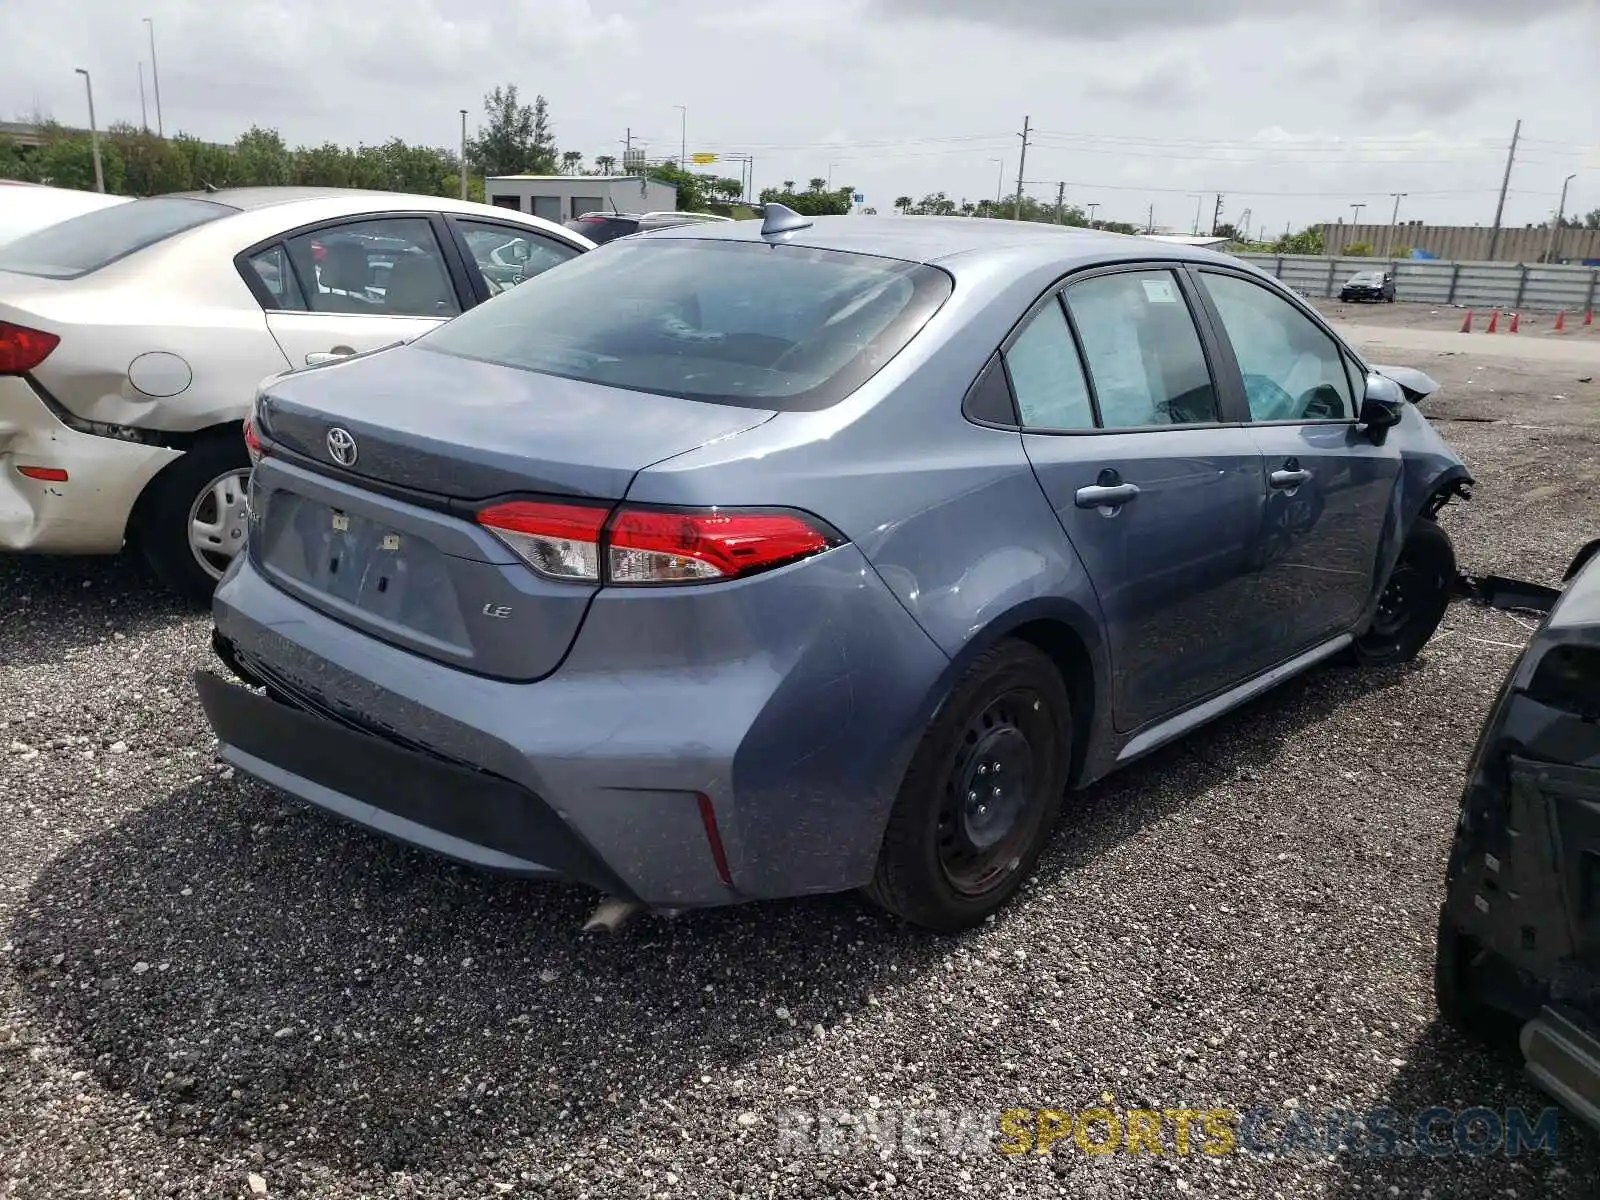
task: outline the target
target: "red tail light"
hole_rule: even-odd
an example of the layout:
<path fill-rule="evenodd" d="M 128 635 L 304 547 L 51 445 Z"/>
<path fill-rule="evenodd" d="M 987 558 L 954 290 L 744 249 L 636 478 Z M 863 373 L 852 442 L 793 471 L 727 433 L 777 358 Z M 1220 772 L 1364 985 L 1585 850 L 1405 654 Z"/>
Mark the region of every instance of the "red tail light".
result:
<path fill-rule="evenodd" d="M 243 436 L 249 456 L 253 466 L 258 465 L 264 453 L 263 444 L 255 428 L 253 413 L 245 417 L 243 424 Z"/>
<path fill-rule="evenodd" d="M 546 577 L 624 585 L 651 585 L 708 582 L 746 576 L 792 562 L 841 544 L 843 539 L 803 513 L 784 510 L 618 508 L 614 513 L 599 505 L 553 501 L 513 501 L 490 506 L 477 514 L 478 523 L 493 532 L 535 570 Z"/>
<path fill-rule="evenodd" d="M 59 337 L 51 333 L 0 321 L 0 374 L 21 374 L 32 370 L 45 360 L 59 343 Z"/>

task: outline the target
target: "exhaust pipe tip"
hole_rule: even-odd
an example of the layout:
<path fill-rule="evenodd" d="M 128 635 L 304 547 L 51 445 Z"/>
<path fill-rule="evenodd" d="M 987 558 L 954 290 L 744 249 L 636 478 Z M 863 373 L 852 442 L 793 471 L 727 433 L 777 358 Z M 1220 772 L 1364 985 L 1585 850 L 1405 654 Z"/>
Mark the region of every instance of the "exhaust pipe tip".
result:
<path fill-rule="evenodd" d="M 600 903 L 582 927 L 582 933 L 601 933 L 614 934 L 646 907 L 641 902 L 617 897 L 606 897 Z"/>

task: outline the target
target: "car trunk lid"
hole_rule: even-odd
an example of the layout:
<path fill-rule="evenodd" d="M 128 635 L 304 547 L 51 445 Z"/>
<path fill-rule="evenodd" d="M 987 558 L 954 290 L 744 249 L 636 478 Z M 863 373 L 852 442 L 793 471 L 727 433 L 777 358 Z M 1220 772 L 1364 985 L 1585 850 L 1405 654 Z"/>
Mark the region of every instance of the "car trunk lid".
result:
<path fill-rule="evenodd" d="M 498 678 L 531 681 L 554 671 L 574 639 L 597 583 L 541 577 L 473 518 L 482 501 L 495 496 L 560 496 L 617 502 L 643 467 L 763 423 L 772 412 L 624 391 L 402 346 L 353 361 L 293 372 L 267 383 L 256 414 L 268 451 L 252 477 L 250 559 L 272 582 L 316 608 L 383 641 L 447 664 Z"/>

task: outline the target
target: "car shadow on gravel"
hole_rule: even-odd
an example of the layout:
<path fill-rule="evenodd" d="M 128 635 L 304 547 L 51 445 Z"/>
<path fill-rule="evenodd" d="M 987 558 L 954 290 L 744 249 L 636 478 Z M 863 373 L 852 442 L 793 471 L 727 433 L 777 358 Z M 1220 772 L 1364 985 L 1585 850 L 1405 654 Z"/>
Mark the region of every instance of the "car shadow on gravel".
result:
<path fill-rule="evenodd" d="M 175 1138 L 263 1146 L 267 1155 L 349 1169 L 423 1170 L 478 1155 L 487 1164 L 508 1145 L 674 1117 L 661 1104 L 694 1105 L 704 1076 L 716 1079 L 706 1102 L 738 1108 L 741 1065 L 796 1047 L 933 968 L 962 941 L 912 933 L 847 896 L 742 906 L 665 921 L 643 917 L 616 939 L 581 937 L 577 928 L 595 897 L 588 891 L 483 875 L 384 841 L 246 782 L 211 779 L 155 801 L 109 831 L 76 843 L 38 876 L 12 922 L 10 968 L 24 998 L 99 1083 L 151 1107 L 154 1127 Z M 1359 691 L 1399 684 L 1403 672 L 1323 672 L 1078 796 L 1033 887 L 1047 890 L 1079 864 L 1161 818 L 1189 797 L 1269 761 L 1280 743 Z"/>
<path fill-rule="evenodd" d="M 71 558 L 0 553 L 0 662 L 55 661 L 67 651 L 96 645 L 118 632 L 128 636 L 176 624 L 198 613 L 158 583 L 135 553 L 127 552 L 119 556 Z"/>
<path fill-rule="evenodd" d="M 1527 1079 L 1515 1044 L 1491 1045 L 1468 1039 L 1437 1018 L 1412 1046 L 1373 1110 L 1390 1110 L 1394 1152 L 1350 1154 L 1341 1158 L 1341 1168 L 1331 1179 L 1328 1194 L 1332 1200 L 1360 1200 L 1387 1195 L 1450 1197 L 1468 1195 L 1534 1196 L 1556 1198 L 1593 1197 L 1600 1172 L 1600 1148 L 1591 1134 Z M 1534 1132 L 1548 1113 L 1554 1114 L 1554 1143 L 1546 1152 L 1537 1138 L 1508 1154 L 1509 1145 L 1519 1140 L 1508 1132 L 1518 1110 Z M 1457 1132 L 1452 1117 L 1474 1108 L 1490 1109 L 1502 1127 L 1497 1146 L 1492 1124 L 1475 1122 Z M 1450 1110 L 1440 1114 L 1429 1124 L 1430 1109 Z"/>

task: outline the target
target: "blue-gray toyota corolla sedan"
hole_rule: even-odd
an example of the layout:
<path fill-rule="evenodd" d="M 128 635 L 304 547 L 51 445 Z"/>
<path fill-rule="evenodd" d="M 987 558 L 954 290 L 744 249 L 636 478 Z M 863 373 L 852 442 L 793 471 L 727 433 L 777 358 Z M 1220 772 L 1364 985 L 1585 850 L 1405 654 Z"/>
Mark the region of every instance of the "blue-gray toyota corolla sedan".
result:
<path fill-rule="evenodd" d="M 1370 365 L 1291 292 L 1237 259 L 1150 240 L 999 220 L 800 216 L 773 205 L 763 221 L 686 226 L 620 240 L 524 283 L 407 344 L 274 378 L 263 387 L 246 434 L 255 455 L 248 540 L 214 595 L 216 651 L 248 688 L 202 672 L 199 695 L 228 762 L 275 787 L 393 837 L 484 867 L 582 881 L 624 901 L 664 910 L 859 888 L 912 923 L 946 931 L 979 922 L 1013 895 L 1036 862 L 1067 789 L 1083 786 L 1326 658 L 1388 664 L 1412 657 L 1434 632 L 1456 575 L 1453 549 L 1433 517 L 1471 479 L 1414 405 L 1435 386 L 1420 372 Z"/>

